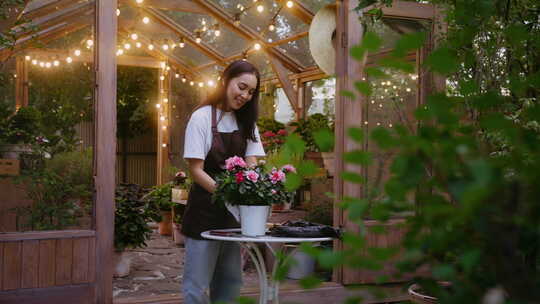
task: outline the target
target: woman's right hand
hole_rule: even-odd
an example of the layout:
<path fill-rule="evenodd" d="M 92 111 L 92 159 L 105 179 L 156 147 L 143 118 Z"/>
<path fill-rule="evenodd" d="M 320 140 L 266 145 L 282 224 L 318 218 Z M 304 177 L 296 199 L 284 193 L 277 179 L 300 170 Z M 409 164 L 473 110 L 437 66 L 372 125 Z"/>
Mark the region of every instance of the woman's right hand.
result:
<path fill-rule="evenodd" d="M 187 158 L 190 174 L 194 182 L 198 184 L 210 193 L 214 193 L 216 187 L 216 183 L 213 178 L 204 171 L 204 160 L 200 159 L 191 158 Z"/>

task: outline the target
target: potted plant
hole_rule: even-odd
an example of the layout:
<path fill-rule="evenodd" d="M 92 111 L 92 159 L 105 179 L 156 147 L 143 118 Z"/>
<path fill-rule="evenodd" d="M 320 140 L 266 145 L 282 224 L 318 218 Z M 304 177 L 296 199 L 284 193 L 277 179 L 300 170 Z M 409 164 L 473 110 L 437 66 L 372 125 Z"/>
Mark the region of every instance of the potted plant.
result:
<path fill-rule="evenodd" d="M 130 268 L 130 260 L 125 253 L 125 249 L 132 249 L 146 246 L 146 242 L 150 237 L 152 231 L 147 223 L 152 219 L 151 209 L 147 205 L 148 203 L 142 200 L 143 189 L 139 185 L 133 184 L 120 184 L 116 189 L 116 194 L 115 203 L 116 207 L 115 212 L 115 220 L 114 241 L 115 253 L 114 251 L 115 268 L 114 275 L 118 277 L 128 276 Z"/>
<path fill-rule="evenodd" d="M 188 199 L 189 191 L 191 185 L 191 181 L 187 175 L 184 171 L 177 171 L 172 181 L 173 185 L 172 192 L 172 202 L 180 203 Z"/>
<path fill-rule="evenodd" d="M 334 155 L 332 151 L 333 146 L 333 142 L 319 142 L 319 134 L 333 134 L 333 124 L 324 114 L 317 113 L 310 116 L 306 119 L 301 119 L 295 122 L 289 123 L 294 128 L 293 133 L 298 134 L 306 145 L 304 157 L 309 160 L 311 160 L 317 165 L 325 168 L 330 176 L 333 176 L 334 172 Z"/>
<path fill-rule="evenodd" d="M 254 236 L 259 235 L 264 235 L 266 230 L 266 223 L 271 204 L 282 204 L 289 201 L 292 197 L 292 192 L 286 190 L 284 184 L 286 177 L 286 173 L 297 171 L 292 165 L 286 165 L 279 169 L 275 167 L 270 170 L 266 170 L 264 162 L 252 167 L 248 167 L 244 160 L 239 157 L 235 156 L 226 160 L 225 164 L 226 170 L 216 177 L 216 191 L 214 192 L 213 199 L 216 203 L 220 203 L 232 206 L 238 206 L 239 212 L 239 216 L 242 229 L 242 234 Z"/>
<path fill-rule="evenodd" d="M 160 214 L 154 217 L 157 222 L 158 220 L 158 231 L 160 235 L 172 235 L 172 214 L 171 209 L 173 205 L 172 198 L 172 190 L 173 184 L 171 182 L 160 185 L 152 187 L 152 190 L 143 198 L 150 203 L 152 209 L 154 209 L 154 215 L 156 210 Z"/>

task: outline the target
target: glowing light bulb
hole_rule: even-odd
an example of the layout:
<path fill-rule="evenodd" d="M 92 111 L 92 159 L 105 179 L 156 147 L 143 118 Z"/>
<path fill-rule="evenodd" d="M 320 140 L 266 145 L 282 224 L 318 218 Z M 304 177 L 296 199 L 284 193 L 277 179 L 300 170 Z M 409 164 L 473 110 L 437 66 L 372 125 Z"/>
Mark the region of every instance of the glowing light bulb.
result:
<path fill-rule="evenodd" d="M 46 68 L 51 68 L 52 65 L 51 62 L 46 62 L 45 65 Z"/>
<path fill-rule="evenodd" d="M 124 46 L 125 49 L 128 50 L 131 48 L 131 44 L 129 43 L 125 43 Z"/>
<path fill-rule="evenodd" d="M 184 77 L 182 79 L 183 84 L 184 83 L 188 80 Z"/>
<path fill-rule="evenodd" d="M 119 16 L 120 14 L 120 9 L 116 9 L 116 15 Z"/>
<path fill-rule="evenodd" d="M 185 47 L 185 43 L 184 42 L 180 42 L 179 44 L 180 48 L 184 48 Z"/>
<path fill-rule="evenodd" d="M 199 82 L 198 86 L 199 84 L 199 87 L 203 87 L 204 86 L 204 82 Z"/>
<path fill-rule="evenodd" d="M 215 84 L 213 80 L 209 80 L 207 83 L 209 87 L 210 85 L 212 88 Z"/>
<path fill-rule="evenodd" d="M 169 49 L 169 45 L 167 44 L 163 44 L 162 48 L 165 52 L 166 51 Z"/>
<path fill-rule="evenodd" d="M 143 0 L 136 0 L 137 5 L 138 4 L 141 4 L 145 1 Z"/>
<path fill-rule="evenodd" d="M 270 24 L 268 28 L 270 32 L 271 31 L 274 31 L 275 29 L 275 25 L 274 24 Z"/>
<path fill-rule="evenodd" d="M 166 62 L 160 62 L 160 66 L 163 70 L 164 69 L 167 67 Z"/>
<path fill-rule="evenodd" d="M 149 17 L 145 16 L 142 20 L 144 24 L 148 24 L 150 21 Z"/>
<path fill-rule="evenodd" d="M 164 103 L 168 103 L 169 99 L 168 101 L 168 98 L 164 98 L 163 101 Z"/>
<path fill-rule="evenodd" d="M 166 142 L 165 144 L 164 142 L 162 145 L 163 148 L 166 148 L 167 146 Z"/>
<path fill-rule="evenodd" d="M 160 76 L 160 80 L 162 81 L 166 78 L 163 76 L 164 75 Z"/>
<path fill-rule="evenodd" d="M 132 40 L 137 40 L 138 38 L 138 34 L 136 33 L 132 33 L 130 37 L 131 37 Z"/>
<path fill-rule="evenodd" d="M 177 72 L 175 75 L 175 78 L 179 78 L 180 76 L 179 72 L 178 74 Z"/>
<path fill-rule="evenodd" d="M 289 8 L 292 8 L 294 4 L 292 0 L 291 2 L 290 0 L 286 2 L 286 6 Z"/>
<path fill-rule="evenodd" d="M 136 42 L 136 44 L 135 44 L 137 48 L 141 48 L 142 44 L 140 42 Z"/>
<path fill-rule="evenodd" d="M 258 5 L 257 7 L 257 11 L 260 13 L 262 13 L 264 10 L 264 6 L 262 5 Z"/>
<path fill-rule="evenodd" d="M 73 59 L 71 57 L 67 57 L 66 60 L 67 63 L 72 63 Z"/>
<path fill-rule="evenodd" d="M 161 108 L 161 104 L 156 104 L 156 108 L 159 108 L 157 109 Z"/>
<path fill-rule="evenodd" d="M 254 46 L 255 51 L 256 50 L 260 50 L 261 48 L 261 47 L 260 43 L 255 43 Z"/>
<path fill-rule="evenodd" d="M 60 63 L 58 60 L 54 60 L 53 65 L 57 67 L 58 65 L 59 67 Z"/>
<path fill-rule="evenodd" d="M 34 59 L 30 62 L 34 65 L 37 65 L 38 63 L 39 62 L 35 59 Z"/>
<path fill-rule="evenodd" d="M 39 66 L 43 68 L 45 65 L 45 63 L 43 62 L 39 62 Z"/>
<path fill-rule="evenodd" d="M 165 116 L 161 116 L 160 119 L 161 121 L 165 121 Z"/>
<path fill-rule="evenodd" d="M 25 58 L 26 61 L 28 61 L 32 58 L 30 56 L 26 55 Z"/>
<path fill-rule="evenodd" d="M 164 132 L 167 128 L 167 126 L 162 126 L 162 130 L 164 130 Z"/>
<path fill-rule="evenodd" d="M 200 37 L 196 37 L 196 43 L 201 43 L 201 38 Z"/>
<path fill-rule="evenodd" d="M 194 84 L 194 82 L 192 81 L 190 81 L 190 86 L 193 86 Z"/>
<path fill-rule="evenodd" d="M 149 44 L 148 47 L 149 50 L 153 50 L 154 49 L 154 45 L 153 44 Z"/>
<path fill-rule="evenodd" d="M 411 89 L 410 88 L 406 88 L 407 93 L 408 92 L 411 92 Z"/>
<path fill-rule="evenodd" d="M 88 47 L 92 47 L 94 45 L 94 41 L 92 39 L 88 39 L 86 42 L 86 43 Z"/>
<path fill-rule="evenodd" d="M 117 56 L 123 55 L 124 54 L 124 50 L 122 49 L 118 49 L 116 53 Z"/>
<path fill-rule="evenodd" d="M 78 49 L 74 51 L 75 56 L 80 56 L 81 55 L 81 51 Z"/>
<path fill-rule="evenodd" d="M 215 34 L 216 37 L 220 36 L 220 30 L 215 30 L 214 34 Z"/>

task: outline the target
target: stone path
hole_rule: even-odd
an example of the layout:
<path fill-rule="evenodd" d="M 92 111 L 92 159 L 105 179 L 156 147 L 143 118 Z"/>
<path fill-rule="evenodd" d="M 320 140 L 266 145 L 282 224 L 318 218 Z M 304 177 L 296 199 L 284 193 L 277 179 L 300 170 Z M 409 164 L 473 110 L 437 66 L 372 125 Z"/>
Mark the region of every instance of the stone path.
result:
<path fill-rule="evenodd" d="M 145 296 L 149 296 L 165 294 L 176 294 L 180 293 L 182 280 L 183 268 L 183 258 L 184 250 L 183 246 L 176 246 L 173 242 L 171 237 L 159 235 L 155 230 L 151 238 L 147 243 L 148 247 L 127 251 L 126 253 L 132 261 L 130 274 L 126 277 L 122 278 L 114 278 L 113 285 L 113 294 L 114 298 Z M 298 219 L 303 218 L 305 212 L 295 210 L 291 212 L 275 213 L 270 217 L 270 222 L 279 223 L 292 219 Z M 248 264 L 244 270 L 244 287 L 251 287 L 258 286 L 257 274 L 254 268 Z"/>

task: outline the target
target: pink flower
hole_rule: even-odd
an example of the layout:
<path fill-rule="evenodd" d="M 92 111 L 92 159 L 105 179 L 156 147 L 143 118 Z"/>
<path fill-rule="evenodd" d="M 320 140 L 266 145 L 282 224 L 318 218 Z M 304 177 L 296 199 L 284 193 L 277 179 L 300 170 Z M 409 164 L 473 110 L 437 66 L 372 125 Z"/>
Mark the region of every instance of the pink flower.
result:
<path fill-rule="evenodd" d="M 253 170 L 249 170 L 247 171 L 246 172 L 246 176 L 249 180 L 253 182 L 257 182 L 258 178 L 259 178 L 259 174 L 257 173 Z"/>
<path fill-rule="evenodd" d="M 281 129 L 276 133 L 281 136 L 285 136 L 287 135 L 287 131 L 285 129 Z"/>
<path fill-rule="evenodd" d="M 296 168 L 293 166 L 289 164 L 285 165 L 280 169 L 283 171 L 286 173 L 287 173 L 291 172 L 296 173 Z"/>
<path fill-rule="evenodd" d="M 271 189 L 271 194 L 274 195 L 278 192 L 274 189 Z"/>
<path fill-rule="evenodd" d="M 226 170 L 231 171 L 238 167 L 244 168 L 248 166 L 247 165 L 244 160 L 240 157 L 236 156 L 235 156 L 228 158 L 225 162 L 225 164 Z"/>
<path fill-rule="evenodd" d="M 180 171 L 176 173 L 175 177 L 181 178 L 185 178 L 186 176 L 185 172 L 181 171 Z"/>
<path fill-rule="evenodd" d="M 263 133 L 262 136 L 265 137 L 273 137 L 277 135 L 271 131 L 267 131 Z"/>
<path fill-rule="evenodd" d="M 285 173 L 281 172 L 283 171 L 278 170 L 275 168 L 273 168 L 270 174 L 270 179 L 273 184 L 278 183 L 276 182 L 284 181 L 285 179 Z"/>
<path fill-rule="evenodd" d="M 237 172 L 236 175 L 236 183 L 240 183 L 244 181 L 244 177 L 242 172 Z"/>

